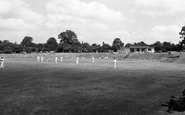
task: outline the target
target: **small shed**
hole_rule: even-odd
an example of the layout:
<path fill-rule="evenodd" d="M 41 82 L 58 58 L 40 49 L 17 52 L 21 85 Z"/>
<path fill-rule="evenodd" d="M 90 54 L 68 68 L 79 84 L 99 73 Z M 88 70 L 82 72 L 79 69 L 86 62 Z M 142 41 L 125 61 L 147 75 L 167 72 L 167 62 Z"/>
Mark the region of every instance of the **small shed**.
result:
<path fill-rule="evenodd" d="M 149 52 L 154 53 L 154 48 L 153 47 L 145 46 L 138 46 L 134 45 L 136 46 L 130 46 L 130 52 L 140 52 L 138 53 Z"/>
<path fill-rule="evenodd" d="M 137 53 L 135 52 L 140 53 L 144 53 L 148 52 L 153 53 L 155 52 L 154 47 L 146 46 L 141 46 L 133 45 L 129 47 L 125 47 L 124 50 L 126 52 L 128 52 L 135 53 L 133 52 Z"/>

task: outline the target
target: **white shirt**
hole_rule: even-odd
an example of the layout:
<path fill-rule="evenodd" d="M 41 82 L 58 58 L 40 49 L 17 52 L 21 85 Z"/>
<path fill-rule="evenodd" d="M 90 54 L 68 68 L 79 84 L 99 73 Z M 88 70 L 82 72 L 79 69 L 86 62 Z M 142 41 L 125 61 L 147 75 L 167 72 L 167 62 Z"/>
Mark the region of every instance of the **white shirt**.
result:
<path fill-rule="evenodd" d="M 1 57 L 0 62 L 3 62 L 4 60 L 4 58 L 2 58 Z"/>

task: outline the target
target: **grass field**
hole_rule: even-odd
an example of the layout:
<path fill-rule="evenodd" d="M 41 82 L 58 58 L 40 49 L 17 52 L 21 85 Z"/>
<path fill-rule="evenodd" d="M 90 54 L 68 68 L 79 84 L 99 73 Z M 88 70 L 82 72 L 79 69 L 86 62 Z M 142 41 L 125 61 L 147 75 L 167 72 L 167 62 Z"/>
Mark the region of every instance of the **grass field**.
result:
<path fill-rule="evenodd" d="M 94 64 L 91 63 L 91 59 L 80 59 L 80 63 L 76 66 L 74 58 L 64 59 L 62 63 L 55 64 L 53 59 L 51 57 L 48 63 L 37 63 L 35 57 L 9 55 L 5 57 L 5 68 L 0 70 L 0 115 L 164 115 L 169 114 L 165 112 L 167 108 L 160 106 L 164 101 L 168 100 L 171 95 L 179 95 L 185 87 L 185 65 L 174 63 L 162 63 L 158 61 L 146 60 L 118 60 L 117 65 L 117 69 L 113 69 L 113 65 L 112 60 L 102 60 L 96 59 Z M 184 114 L 179 112 L 177 113 L 170 113 L 173 114 Z"/>

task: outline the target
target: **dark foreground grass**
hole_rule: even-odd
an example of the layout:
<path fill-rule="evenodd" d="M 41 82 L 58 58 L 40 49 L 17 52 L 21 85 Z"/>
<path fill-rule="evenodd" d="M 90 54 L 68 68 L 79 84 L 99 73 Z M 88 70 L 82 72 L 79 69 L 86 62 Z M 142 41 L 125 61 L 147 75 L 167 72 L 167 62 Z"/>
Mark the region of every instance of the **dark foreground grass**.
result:
<path fill-rule="evenodd" d="M 85 59 L 81 61 L 79 65 L 76 65 L 74 60 L 70 59 L 67 59 L 62 63 L 55 64 L 52 62 L 40 64 L 32 60 L 25 61 L 8 60 L 5 64 L 5 68 L 0 70 L 0 115 L 164 115 L 167 108 L 161 107 L 161 103 L 169 99 L 170 95 L 178 95 L 185 87 L 185 76 L 184 65 L 162 63 L 149 61 L 118 61 L 118 69 L 113 69 L 111 61 L 105 60 L 98 60 L 95 64 L 91 64 L 91 60 Z"/>

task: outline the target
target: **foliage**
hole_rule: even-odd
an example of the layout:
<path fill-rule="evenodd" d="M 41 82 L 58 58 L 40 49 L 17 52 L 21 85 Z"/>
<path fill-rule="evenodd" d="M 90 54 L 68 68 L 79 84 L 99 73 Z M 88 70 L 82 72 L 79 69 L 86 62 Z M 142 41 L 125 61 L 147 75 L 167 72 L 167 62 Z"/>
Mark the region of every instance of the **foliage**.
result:
<path fill-rule="evenodd" d="M 121 38 L 115 38 L 112 44 L 112 49 L 113 51 L 117 51 L 121 49 L 124 45 L 124 43 L 119 39 Z"/>
<path fill-rule="evenodd" d="M 90 47 L 89 43 L 82 43 L 81 48 L 82 46 L 82 52 L 91 52 L 91 45 Z"/>
<path fill-rule="evenodd" d="M 146 46 L 147 44 L 142 41 L 141 42 L 135 43 L 134 44 L 134 45 L 139 46 Z"/>
<path fill-rule="evenodd" d="M 72 46 L 70 44 L 64 43 L 62 45 L 61 43 L 57 51 L 60 52 L 71 52 L 71 50 Z"/>
<path fill-rule="evenodd" d="M 111 48 L 111 46 L 110 45 L 103 42 L 103 44 L 101 48 L 100 47 L 100 52 L 108 52 Z"/>
<path fill-rule="evenodd" d="M 184 25 L 179 33 L 181 36 L 179 37 L 183 40 L 179 43 L 180 45 L 179 44 L 180 48 L 178 49 L 183 50 L 185 49 L 185 27 Z"/>
<path fill-rule="evenodd" d="M 91 47 L 93 53 L 94 52 L 99 52 L 101 47 L 102 46 L 95 44 L 97 43 L 93 43 Z"/>
<path fill-rule="evenodd" d="M 77 42 L 78 42 L 77 36 L 74 32 L 70 30 L 66 30 L 65 32 L 61 32 L 58 36 L 58 39 L 60 39 L 60 44 L 66 43 L 71 45 Z"/>
<path fill-rule="evenodd" d="M 78 41 L 77 36 L 74 32 L 70 30 L 66 30 L 65 32 L 61 32 L 58 36 L 58 39 L 60 39 L 59 50 L 57 51 L 64 52 L 72 52 L 70 51 L 75 52 L 79 52 L 79 48 L 80 50 L 81 48 L 80 49 L 81 43 Z"/>
<path fill-rule="evenodd" d="M 172 46 L 173 45 L 169 42 L 165 42 L 167 41 L 163 42 L 163 51 L 171 51 L 172 49 L 171 45 Z"/>
<path fill-rule="evenodd" d="M 20 45 L 16 44 L 12 44 L 11 48 L 12 52 L 17 53 L 21 53 L 22 49 Z"/>
<path fill-rule="evenodd" d="M 46 49 L 47 47 L 49 51 L 56 51 L 58 47 L 58 44 L 55 38 L 54 37 L 50 37 L 47 41 L 46 45 Z"/>
<path fill-rule="evenodd" d="M 154 47 L 156 52 L 162 52 L 162 45 L 163 45 L 160 41 L 156 41 L 155 43 L 150 46 Z"/>
<path fill-rule="evenodd" d="M 21 45 L 25 47 L 29 46 L 33 46 L 32 45 L 33 38 L 28 36 L 25 36 L 21 43 Z"/>
<path fill-rule="evenodd" d="M 20 53 L 21 51 L 21 46 L 15 43 L 14 44 L 8 41 L 9 40 L 3 40 L 5 41 L 0 41 L 0 49 L 1 49 L 0 53 Z"/>
<path fill-rule="evenodd" d="M 56 39 L 54 37 L 50 37 L 46 42 L 47 43 L 37 43 L 39 44 L 33 43 L 33 38 L 29 36 L 25 36 L 21 42 L 20 44 L 14 43 L 9 42 L 11 41 L 5 40 L 0 40 L 0 53 L 18 53 L 25 52 L 29 53 L 36 52 L 46 52 L 50 51 L 61 52 L 108 52 L 111 50 L 115 51 L 115 52 L 122 49 L 122 47 L 124 47 L 124 43 L 122 42 L 120 38 L 115 38 L 112 43 L 112 47 L 108 44 L 103 42 L 103 44 L 102 45 L 94 43 L 91 46 L 88 42 L 82 43 L 84 42 L 80 43 L 75 32 L 74 32 L 70 30 L 65 30 L 67 31 L 62 32 L 58 35 L 58 39 L 60 39 L 60 43 L 58 44 Z M 174 51 L 185 50 L 185 26 L 184 26 L 179 33 L 181 36 L 182 41 L 178 44 L 176 44 L 176 45 L 170 42 L 165 41 L 161 43 L 160 41 L 156 41 L 155 43 L 149 45 L 143 42 L 143 41 L 136 43 L 127 43 L 125 46 L 126 47 L 130 47 L 131 45 L 146 46 L 150 46 L 155 48 L 155 51 L 160 52 Z"/>
<path fill-rule="evenodd" d="M 128 43 L 124 46 L 127 47 L 129 47 L 134 44 Z"/>
<path fill-rule="evenodd" d="M 9 49 L 6 49 L 2 52 L 6 54 L 11 54 L 13 52 Z"/>
<path fill-rule="evenodd" d="M 33 39 L 32 37 L 26 36 L 25 36 L 21 43 L 21 44 L 23 51 L 24 52 L 31 53 L 32 52 L 32 48 L 30 47 L 33 47 L 34 44 L 32 43 Z"/>
<path fill-rule="evenodd" d="M 47 46 L 43 43 L 40 43 L 36 45 L 37 49 L 37 52 L 44 52 L 49 50 L 44 46 Z"/>

